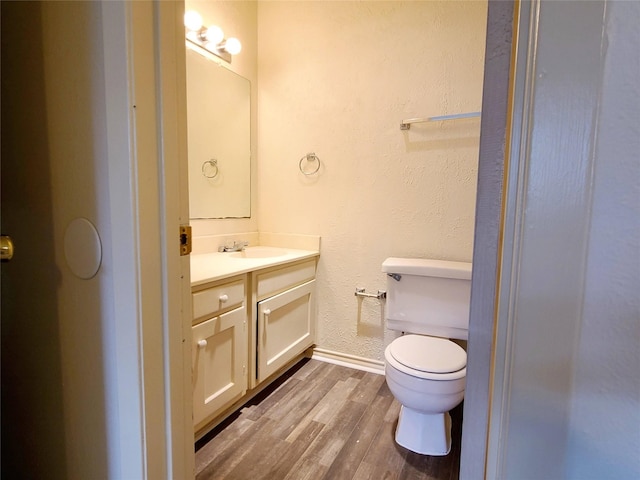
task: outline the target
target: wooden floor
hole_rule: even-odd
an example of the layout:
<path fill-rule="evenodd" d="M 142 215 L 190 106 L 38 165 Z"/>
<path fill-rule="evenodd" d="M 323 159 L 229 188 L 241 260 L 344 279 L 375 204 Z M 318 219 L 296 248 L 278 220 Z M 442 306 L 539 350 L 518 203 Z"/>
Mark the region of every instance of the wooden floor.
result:
<path fill-rule="evenodd" d="M 432 457 L 415 454 L 394 443 L 394 433 L 400 407 L 389 391 L 383 376 L 313 360 L 305 360 L 288 372 L 283 378 L 197 444 L 196 463 L 197 480 L 212 479 L 242 480 L 273 479 L 279 480 L 326 479 L 458 479 L 459 466 L 462 405 L 451 411 L 453 423 L 453 444 L 451 453 L 444 457 Z"/>

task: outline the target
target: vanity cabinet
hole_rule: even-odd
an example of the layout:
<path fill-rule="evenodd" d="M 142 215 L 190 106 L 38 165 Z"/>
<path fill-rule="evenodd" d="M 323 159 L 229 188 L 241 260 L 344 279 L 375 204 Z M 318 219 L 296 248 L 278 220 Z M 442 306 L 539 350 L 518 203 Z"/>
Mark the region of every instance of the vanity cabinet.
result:
<path fill-rule="evenodd" d="M 226 260 L 245 267 L 243 271 L 192 285 L 192 368 L 194 431 L 196 438 L 200 438 L 232 412 L 258 393 L 303 355 L 315 343 L 316 319 L 316 276 L 317 255 L 278 264 L 249 268 L 244 258 L 225 256 L 216 257 L 219 265 Z"/>
<path fill-rule="evenodd" d="M 246 282 L 245 275 L 206 286 L 200 290 L 194 290 L 192 294 L 192 304 L 194 319 L 192 330 L 192 348 L 193 404 L 194 426 L 197 429 L 247 392 L 247 348 L 248 342 L 246 300 Z"/>
<path fill-rule="evenodd" d="M 265 380 L 309 348 L 315 342 L 315 284 L 316 260 L 312 259 L 292 265 L 254 273 L 257 334 L 256 350 L 257 362 L 257 384 Z"/>

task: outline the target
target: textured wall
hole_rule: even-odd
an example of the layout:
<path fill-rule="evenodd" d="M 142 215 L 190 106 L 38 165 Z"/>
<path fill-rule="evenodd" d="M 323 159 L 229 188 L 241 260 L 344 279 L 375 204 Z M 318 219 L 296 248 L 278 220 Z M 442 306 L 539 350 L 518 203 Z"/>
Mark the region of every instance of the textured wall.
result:
<path fill-rule="evenodd" d="M 480 119 L 414 125 L 408 133 L 399 130 L 401 119 L 480 110 L 481 101 L 486 10 L 485 2 L 258 2 L 258 223 L 260 231 L 318 234 L 323 238 L 318 276 L 319 347 L 378 360 L 392 334 L 385 332 L 381 309 L 376 300 L 365 299 L 360 308 L 353 292 L 357 286 L 371 291 L 387 288 L 379 266 L 387 256 L 416 256 L 471 262 Z M 317 153 L 323 163 L 317 176 L 305 177 L 298 169 L 298 160 L 309 151 Z"/>

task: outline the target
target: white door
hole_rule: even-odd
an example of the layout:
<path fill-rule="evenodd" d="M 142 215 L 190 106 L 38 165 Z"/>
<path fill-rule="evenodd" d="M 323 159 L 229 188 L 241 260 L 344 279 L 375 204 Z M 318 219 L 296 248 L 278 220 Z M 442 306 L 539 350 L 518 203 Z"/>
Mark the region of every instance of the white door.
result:
<path fill-rule="evenodd" d="M 11 236 L 16 245 L 14 259 L 0 266 L 1 291 L 2 441 L 2 477 L 65 478 L 67 474 L 63 386 L 60 301 L 57 293 L 61 283 L 61 274 L 56 262 L 52 200 L 53 191 L 44 78 L 42 17 L 39 4 L 34 2 L 1 2 L 2 30 L 2 88 L 1 225 L 2 233 Z M 97 337 L 86 338 L 80 350 L 87 348 L 101 351 Z M 87 317 L 94 317 L 92 310 L 86 308 Z"/>
<path fill-rule="evenodd" d="M 193 422 L 196 430 L 205 425 L 206 421 L 241 397 L 246 392 L 247 350 L 246 311 L 245 307 L 241 307 L 205 321 L 192 328 L 193 385 L 194 409 Z"/>
<path fill-rule="evenodd" d="M 313 343 L 315 334 L 315 279 L 259 302 L 257 311 L 258 319 L 258 380 L 263 381 L 307 348 Z"/>
<path fill-rule="evenodd" d="M 178 2 L 2 2 L 2 231 L 12 236 L 17 248 L 12 262 L 2 265 L 2 474 L 24 478 L 190 478 L 193 468 L 189 402 L 185 406 L 184 367 L 189 367 L 189 342 L 183 351 L 184 321 L 190 326 L 189 300 L 180 305 L 189 289 L 188 261 L 179 257 L 178 225 L 188 217 L 181 175 L 186 153 L 181 107 L 184 103 L 183 32 L 179 32 L 182 4 Z"/>

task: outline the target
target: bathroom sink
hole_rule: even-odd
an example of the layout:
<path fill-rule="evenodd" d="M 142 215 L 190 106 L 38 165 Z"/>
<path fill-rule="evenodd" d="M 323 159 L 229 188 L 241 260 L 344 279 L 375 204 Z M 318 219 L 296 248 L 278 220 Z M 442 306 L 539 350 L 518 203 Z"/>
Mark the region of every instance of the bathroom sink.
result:
<path fill-rule="evenodd" d="M 239 252 L 232 253 L 230 256 L 234 258 L 251 258 L 249 259 L 268 258 L 282 256 L 288 254 L 287 250 L 282 248 L 272 247 L 254 246 L 256 247 L 248 247 L 244 250 Z"/>

